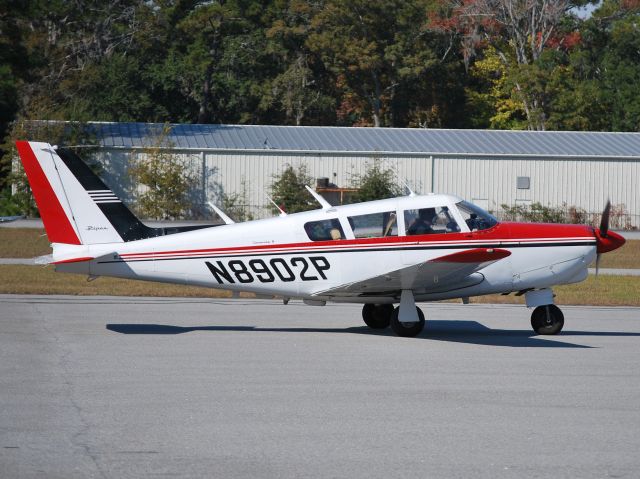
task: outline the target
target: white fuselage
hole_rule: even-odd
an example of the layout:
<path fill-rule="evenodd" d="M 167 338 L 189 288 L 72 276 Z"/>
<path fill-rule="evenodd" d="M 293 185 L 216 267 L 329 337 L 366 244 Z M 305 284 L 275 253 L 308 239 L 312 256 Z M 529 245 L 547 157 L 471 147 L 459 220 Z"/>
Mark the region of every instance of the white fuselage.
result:
<path fill-rule="evenodd" d="M 57 264 L 59 271 L 185 284 L 298 298 L 365 303 L 397 302 L 397 295 L 389 293 L 338 295 L 323 293 L 341 285 L 357 282 L 467 249 L 480 247 L 507 249 L 511 255 L 486 267 L 458 284 L 438 288 L 438 277 L 431 278 L 424 288 L 413 289 L 417 300 L 435 300 L 524 290 L 580 281 L 586 278 L 588 265 L 595 259 L 596 242 L 587 229 L 564 232 L 557 237 L 526 237 L 522 229 L 502 224 L 485 231 L 471 231 L 455 205 L 461 200 L 447 194 L 398 198 L 332 208 L 243 223 L 231 224 L 131 242 L 85 245 L 54 245 L 54 261 L 83 256 L 95 258 L 90 261 Z M 459 231 L 450 234 L 410 236 L 403 234 L 409 226 L 405 224 L 405 210 L 445 205 L 459 226 Z M 397 219 L 397 235 L 356 239 L 349 217 L 391 211 Z M 327 219 L 337 219 L 345 235 L 338 241 L 312 241 L 304 226 Z"/>

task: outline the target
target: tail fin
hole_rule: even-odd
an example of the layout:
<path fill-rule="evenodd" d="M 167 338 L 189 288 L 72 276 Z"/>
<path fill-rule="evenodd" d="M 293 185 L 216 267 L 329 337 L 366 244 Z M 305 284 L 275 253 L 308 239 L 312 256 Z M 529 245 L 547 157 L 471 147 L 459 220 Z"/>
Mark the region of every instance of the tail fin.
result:
<path fill-rule="evenodd" d="M 81 244 L 119 243 L 186 231 L 210 226 L 204 226 L 173 228 L 151 228 L 141 223 L 122 202 L 88 166 L 72 151 L 62 148 L 55 149 L 47 143 L 17 141 L 16 145 L 31 187 L 49 239 L 52 243 Z"/>

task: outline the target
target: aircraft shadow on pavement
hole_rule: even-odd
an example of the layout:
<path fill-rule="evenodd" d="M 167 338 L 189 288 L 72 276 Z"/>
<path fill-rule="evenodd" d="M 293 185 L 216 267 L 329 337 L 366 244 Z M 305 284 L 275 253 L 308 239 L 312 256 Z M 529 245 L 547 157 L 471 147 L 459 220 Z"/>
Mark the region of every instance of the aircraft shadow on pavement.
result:
<path fill-rule="evenodd" d="M 591 346 L 576 344 L 560 340 L 563 336 L 633 336 L 640 337 L 640 333 L 568 331 L 554 337 L 536 335 L 533 331 L 521 330 L 491 329 L 475 321 L 430 320 L 421 334 L 414 339 L 421 339 L 493 346 L 516 347 L 575 348 L 591 348 Z M 107 324 L 106 329 L 117 333 L 133 335 L 173 335 L 197 331 L 266 332 L 305 333 L 358 334 L 381 336 L 394 336 L 390 329 L 380 330 L 373 330 L 365 326 L 345 328 L 302 328 L 298 327 L 286 328 L 275 328 L 247 326 L 197 326 L 185 327 L 172 325 L 152 324 Z"/>

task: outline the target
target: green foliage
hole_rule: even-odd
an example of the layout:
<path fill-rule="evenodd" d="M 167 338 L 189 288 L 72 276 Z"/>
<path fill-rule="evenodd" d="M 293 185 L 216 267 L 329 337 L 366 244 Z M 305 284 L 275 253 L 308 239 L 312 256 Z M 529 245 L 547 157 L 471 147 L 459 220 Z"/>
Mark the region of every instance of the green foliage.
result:
<path fill-rule="evenodd" d="M 241 185 L 241 191 L 230 194 L 222 194 L 222 210 L 232 219 L 237 222 L 251 221 L 255 218 L 250 209 L 249 200 L 249 188 L 246 180 L 243 178 Z"/>
<path fill-rule="evenodd" d="M 501 220 L 508 221 L 536 222 L 549 223 L 580 224 L 588 224 L 594 226 L 599 226 L 601 219 L 601 212 L 588 212 L 581 208 L 574 206 L 569 206 L 565 203 L 558 207 L 549 206 L 545 206 L 538 202 L 535 202 L 529 205 L 513 205 L 502 204 L 498 216 Z M 610 228 L 615 229 L 630 230 L 634 229 L 632 219 L 624 204 L 616 204 L 611 206 L 610 215 Z"/>
<path fill-rule="evenodd" d="M 12 195 L 10 187 L 7 187 L 0 191 L 0 216 L 8 216 L 21 215 L 25 214 L 24 209 L 21 204 L 16 197 Z"/>
<path fill-rule="evenodd" d="M 535 202 L 529 205 L 516 205 L 512 206 L 505 204 L 500 205 L 502 212 L 500 216 L 503 220 L 508 221 L 539 222 L 540 223 L 565 223 L 565 212 L 563 208 L 558 208 L 549 206 L 545 206 L 538 202 Z"/>
<path fill-rule="evenodd" d="M 362 202 L 396 197 L 403 195 L 403 188 L 398 185 L 397 178 L 395 171 L 389 168 L 384 168 L 382 160 L 374 159 L 372 163 L 367 164 L 366 172 L 362 175 L 354 175 L 352 178 L 352 187 L 359 189 L 353 196 L 353 202 Z"/>
<path fill-rule="evenodd" d="M 159 220 L 173 220 L 182 218 L 187 215 L 192 207 L 189 195 L 195 184 L 196 178 L 186 167 L 185 161 L 181 159 L 179 155 L 172 153 L 172 144 L 166 139 L 170 131 L 170 126 L 166 125 L 163 129 L 155 138 L 151 138 L 149 144 L 138 157 L 136 164 L 129 171 L 133 181 L 145 185 L 145 189 L 138 197 L 135 209 L 140 216 Z"/>
<path fill-rule="evenodd" d="M 271 186 L 271 195 L 274 202 L 287 213 L 293 213 L 317 209 L 317 204 L 313 198 L 306 190 L 305 185 L 310 185 L 312 180 L 308 174 L 304 165 L 300 165 L 297 169 L 288 164 L 284 171 L 278 176 L 274 177 L 274 181 Z M 273 209 L 274 213 L 277 210 Z"/>
<path fill-rule="evenodd" d="M 13 211 L 17 213 L 36 218 L 39 214 L 25 172 L 19 159 L 15 143 L 18 140 L 28 139 L 32 141 L 38 141 L 47 142 L 53 145 L 80 146 L 87 145 L 81 149 L 86 153 L 91 153 L 90 145 L 95 141 L 90 129 L 83 122 L 74 122 L 64 123 L 23 119 L 14 122 L 6 138 L 6 143 L 2 145 L 0 149 L 4 154 L 0 159 L 0 187 L 5 192 L 1 207 L 5 211 Z M 13 185 L 14 193 L 9 196 L 10 185 Z M 33 116 L 37 117 L 38 113 L 34 111 Z"/>

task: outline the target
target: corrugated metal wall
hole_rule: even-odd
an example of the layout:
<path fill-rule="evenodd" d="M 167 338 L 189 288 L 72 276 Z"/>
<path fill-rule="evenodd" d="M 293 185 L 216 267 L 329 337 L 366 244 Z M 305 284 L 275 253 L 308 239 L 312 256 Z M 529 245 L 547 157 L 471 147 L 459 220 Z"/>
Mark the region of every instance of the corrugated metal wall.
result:
<path fill-rule="evenodd" d="M 210 177 L 209 186 L 210 196 L 218 196 L 217 192 L 228 194 L 241 193 L 245 181 L 249 203 L 255 206 L 254 214 L 258 216 L 271 215 L 267 208 L 268 202 L 264 193 L 269 193 L 271 185 L 289 164 L 295 168 L 305 164 L 308 173 L 314 180 L 311 186 L 315 187 L 315 178 L 328 178 L 330 182 L 340 187 L 349 187 L 358 175 L 363 175 L 367 169 L 375 160 L 373 156 L 330 156 L 322 154 L 284 154 L 279 151 L 258 155 L 234 153 L 209 153 L 205 154 L 207 169 L 213 173 Z M 411 187 L 421 191 L 428 191 L 431 177 L 431 162 L 419 157 L 385 157 L 378 157 L 382 168 L 394 169 L 401 181 L 407 180 Z"/>
<path fill-rule="evenodd" d="M 279 151 L 243 152 L 175 151 L 193 166 L 195 174 L 199 176 L 199 192 L 193 195 L 219 203 L 222 195 L 242 194 L 244 185 L 248 203 L 255 217 L 271 216 L 266 197 L 274 180 L 289 164 L 296 167 L 304 163 L 311 178 L 327 177 L 330 182 L 342 187 L 351 186 L 354 176 L 363 174 L 376 157 L 384 168 L 393 168 L 401 182 L 406 181 L 417 193 L 437 192 L 454 194 L 475 202 L 485 208 L 495 211 L 503 204 L 511 205 L 538 202 L 551 207 L 575 206 L 592 213 L 600 212 L 609 197 L 614 205 L 623 204 L 635 227 L 640 226 L 640 195 L 636 192 L 640 181 L 640 160 L 507 158 L 462 158 L 396 155 L 390 156 L 313 153 L 287 153 Z M 130 151 L 106 149 L 98 155 L 105 166 L 104 173 L 105 179 L 117 193 L 129 199 L 135 187 L 129 184 L 126 173 Z M 518 177 L 529 177 L 530 189 L 517 189 L 516 182 Z"/>
<path fill-rule="evenodd" d="M 546 206 L 560 207 L 564 204 L 581 208 L 592 213 L 601 212 L 608 197 L 614 205 L 624 205 L 627 212 L 632 216 L 636 226 L 640 225 L 640 196 L 637 192 L 637 186 L 640 179 L 640 161 L 626 160 L 546 159 L 506 158 L 495 159 L 449 158 L 435 158 L 435 192 L 448 192 L 457 194 L 495 211 L 503 204 L 511 205 L 538 202 Z M 530 181 L 530 189 L 518 189 L 516 183 L 518 177 L 528 177 Z"/>

